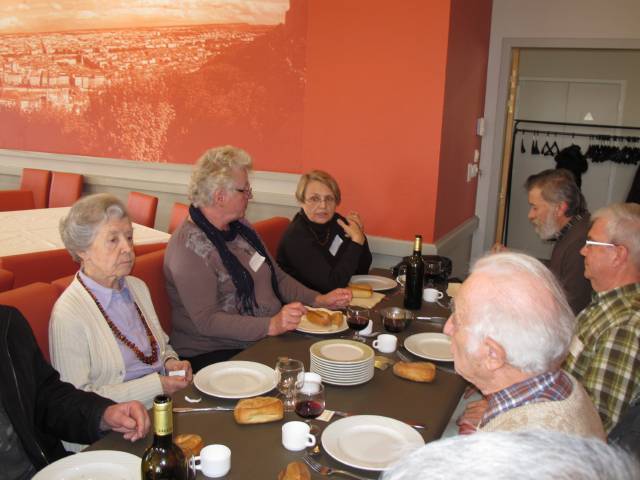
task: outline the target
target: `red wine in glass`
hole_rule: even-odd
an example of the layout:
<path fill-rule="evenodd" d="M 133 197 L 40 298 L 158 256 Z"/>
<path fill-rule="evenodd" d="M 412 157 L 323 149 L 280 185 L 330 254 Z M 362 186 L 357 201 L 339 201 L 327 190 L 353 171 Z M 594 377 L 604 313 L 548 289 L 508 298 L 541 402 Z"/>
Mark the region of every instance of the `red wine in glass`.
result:
<path fill-rule="evenodd" d="M 304 418 L 317 418 L 324 410 L 324 403 L 313 400 L 305 400 L 296 402 L 295 410 L 298 415 Z"/>
<path fill-rule="evenodd" d="M 347 318 L 347 323 L 350 328 L 356 331 L 360 331 L 367 327 L 369 320 L 369 316 L 359 315 L 349 315 Z"/>

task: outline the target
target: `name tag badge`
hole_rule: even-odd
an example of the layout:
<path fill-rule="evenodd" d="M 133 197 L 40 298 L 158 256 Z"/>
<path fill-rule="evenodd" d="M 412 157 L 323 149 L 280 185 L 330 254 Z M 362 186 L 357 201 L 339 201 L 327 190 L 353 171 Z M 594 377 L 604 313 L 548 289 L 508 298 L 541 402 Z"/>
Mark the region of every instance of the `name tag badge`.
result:
<path fill-rule="evenodd" d="M 249 262 L 249 265 L 253 272 L 257 272 L 263 264 L 265 260 L 265 257 L 261 255 L 257 252 L 255 252 Z"/>
<path fill-rule="evenodd" d="M 335 256 L 336 254 L 343 242 L 342 238 L 338 235 L 336 235 L 329 249 L 329 253 L 330 252 L 332 256 Z"/>
<path fill-rule="evenodd" d="M 583 344 L 577 335 L 574 335 L 574 336 L 570 345 L 569 348 L 570 353 L 572 354 L 574 358 L 579 356 L 585 346 Z"/>

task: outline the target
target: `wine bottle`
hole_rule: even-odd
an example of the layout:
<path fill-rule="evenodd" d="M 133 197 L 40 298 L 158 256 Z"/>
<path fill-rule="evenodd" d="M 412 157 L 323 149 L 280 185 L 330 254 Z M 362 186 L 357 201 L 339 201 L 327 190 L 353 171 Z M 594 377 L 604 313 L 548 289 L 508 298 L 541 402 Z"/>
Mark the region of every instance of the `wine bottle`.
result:
<path fill-rule="evenodd" d="M 159 395 L 154 398 L 153 411 L 154 435 L 152 444 L 146 449 L 142 458 L 141 472 L 143 480 L 188 480 L 188 469 L 184 454 L 180 448 L 173 443 L 173 430 L 172 399 L 166 395 Z"/>
<path fill-rule="evenodd" d="M 424 274 L 424 265 L 422 257 L 422 238 L 420 234 L 415 236 L 413 255 L 404 258 L 406 266 L 406 275 L 404 297 L 404 306 L 408 309 L 420 309 L 422 301 Z"/>

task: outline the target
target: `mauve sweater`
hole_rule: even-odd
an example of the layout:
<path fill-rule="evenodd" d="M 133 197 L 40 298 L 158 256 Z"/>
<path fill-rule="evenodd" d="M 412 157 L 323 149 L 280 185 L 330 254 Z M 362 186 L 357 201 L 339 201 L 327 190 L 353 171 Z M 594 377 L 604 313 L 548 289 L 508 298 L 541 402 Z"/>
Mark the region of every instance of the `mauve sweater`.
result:
<path fill-rule="evenodd" d="M 255 273 L 248 264 L 255 251 L 240 235 L 226 245 L 253 277 L 257 304 L 253 316 L 241 314 L 237 308 L 235 287 L 229 274 L 224 266 L 217 250 L 202 231 L 192 221 L 186 221 L 173 233 L 166 250 L 164 264 L 167 291 L 172 305 L 172 323 L 171 344 L 180 355 L 188 357 L 219 350 L 243 349 L 267 335 L 270 319 L 283 307 L 271 287 L 271 271 L 265 261 Z M 307 288 L 281 270 L 272 258 L 280 291 L 285 302 L 299 301 L 306 305 L 313 305 L 318 292 Z"/>

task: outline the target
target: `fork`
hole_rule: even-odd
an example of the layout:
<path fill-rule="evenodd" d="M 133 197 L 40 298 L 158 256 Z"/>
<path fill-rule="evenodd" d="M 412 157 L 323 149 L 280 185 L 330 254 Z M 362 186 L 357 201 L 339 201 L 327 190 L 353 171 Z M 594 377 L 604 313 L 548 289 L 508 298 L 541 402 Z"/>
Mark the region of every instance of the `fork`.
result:
<path fill-rule="evenodd" d="M 321 464 L 306 454 L 303 457 L 303 461 L 316 472 L 323 476 L 341 475 L 358 480 L 371 480 L 344 470 L 336 469 Z"/>

